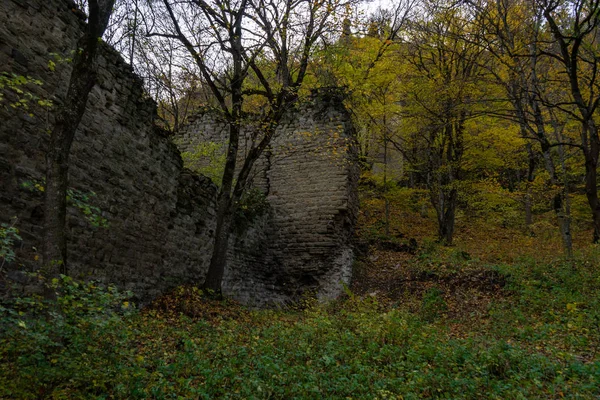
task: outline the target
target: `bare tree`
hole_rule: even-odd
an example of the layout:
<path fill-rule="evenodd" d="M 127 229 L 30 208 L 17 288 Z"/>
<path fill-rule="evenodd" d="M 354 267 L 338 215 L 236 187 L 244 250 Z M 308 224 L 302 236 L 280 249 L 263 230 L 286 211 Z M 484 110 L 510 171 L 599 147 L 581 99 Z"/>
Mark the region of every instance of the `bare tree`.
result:
<path fill-rule="evenodd" d="M 148 37 L 147 33 L 152 31 L 165 15 L 152 12 L 157 8 L 154 1 L 148 0 L 117 0 L 108 26 L 104 35 L 104 40 L 120 52 L 126 59 L 136 74 L 143 78 L 146 92 L 158 103 L 158 120 L 163 128 L 170 132 L 178 132 L 183 123 L 200 101 L 204 106 L 211 101 L 206 101 L 206 96 L 198 96 L 206 94 L 198 74 L 197 68 L 186 59 L 187 51 L 179 41 L 171 37 Z"/>
<path fill-rule="evenodd" d="M 255 162 L 267 148 L 283 115 L 297 99 L 307 74 L 308 65 L 314 50 L 335 28 L 334 16 L 343 12 L 346 3 L 336 0 L 191 0 L 184 1 L 162 0 L 161 9 L 155 8 L 156 14 L 165 16 L 164 20 L 158 22 L 148 35 L 175 39 L 184 46 L 199 72 L 205 84 L 210 90 L 219 110 L 229 127 L 225 166 L 217 199 L 217 215 L 215 239 L 211 261 L 203 287 L 220 294 L 233 218 L 243 193 L 247 188 L 249 177 Z M 241 155 L 238 150 L 243 135 L 242 122 L 249 111 L 243 106 L 247 98 L 258 96 L 263 107 L 257 117 L 261 132 L 243 159 L 241 166 L 237 164 Z"/>

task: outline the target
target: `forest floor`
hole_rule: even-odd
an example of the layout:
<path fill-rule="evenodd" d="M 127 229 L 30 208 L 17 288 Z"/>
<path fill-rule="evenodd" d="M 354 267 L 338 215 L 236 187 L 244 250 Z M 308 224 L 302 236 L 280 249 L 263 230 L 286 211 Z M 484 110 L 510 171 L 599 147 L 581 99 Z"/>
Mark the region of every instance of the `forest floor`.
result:
<path fill-rule="evenodd" d="M 441 246 L 435 242 L 435 222 L 431 215 L 392 201 L 390 209 L 390 235 L 383 234 L 383 199 L 368 192 L 362 199 L 357 241 L 362 252 L 355 266 L 354 280 L 343 299 L 325 305 L 309 300 L 288 309 L 252 311 L 233 302 L 209 300 L 196 288 L 182 287 L 141 311 L 133 310 L 123 295 L 67 279 L 57 283 L 60 287 L 59 308 L 36 319 L 30 310 L 45 307 L 37 299 L 21 299 L 10 307 L 0 308 L 0 398 L 97 398 L 182 399 L 194 398 L 271 399 L 408 399 L 431 398 L 462 399 L 600 399 L 600 248 L 586 244 L 591 234 L 584 224 L 575 231 L 575 255 L 565 259 L 551 215 L 535 217 L 543 222 L 527 230 L 483 218 L 458 217 L 454 246 Z"/>
<path fill-rule="evenodd" d="M 351 289 L 354 295 L 374 298 L 386 308 L 398 309 L 424 318 L 452 337 L 464 338 L 487 335 L 518 345 L 533 353 L 556 354 L 566 351 L 575 358 L 588 362 L 600 361 L 600 313 L 583 311 L 597 309 L 600 284 L 600 247 L 590 244 L 593 230 L 584 224 L 573 230 L 574 256 L 566 258 L 558 230 L 551 211 L 537 218 L 543 222 L 531 227 L 507 227 L 482 218 L 458 217 L 453 246 L 442 246 L 435 241 L 436 225 L 431 209 L 425 216 L 390 202 L 389 235 L 384 235 L 384 199 L 371 195 L 363 198 L 358 227 L 359 236 L 367 250 L 356 265 Z M 411 240 L 418 245 L 414 249 Z"/>
<path fill-rule="evenodd" d="M 566 258 L 557 226 L 552 223 L 552 211 L 538 218 L 544 221 L 528 229 L 522 227 L 507 227 L 482 218 L 468 218 L 458 216 L 453 246 L 441 246 L 436 239 L 436 224 L 432 209 L 425 215 L 409 210 L 391 201 L 389 215 L 389 234 L 384 234 L 384 200 L 370 193 L 363 197 L 357 232 L 364 251 L 355 266 L 351 291 L 358 296 L 371 296 L 384 305 L 419 314 L 430 296 L 438 296 L 442 309 L 438 314 L 439 323 L 447 325 L 453 333 L 467 334 L 489 322 L 489 310 L 501 303 L 512 303 L 515 293 L 511 285 L 518 275 L 528 279 L 530 274 L 567 273 L 571 270 L 586 269 L 592 283 L 600 282 L 599 247 L 590 244 L 593 230 L 587 226 L 573 230 L 574 256 L 570 259 Z M 559 286 L 552 288 L 560 291 Z"/>

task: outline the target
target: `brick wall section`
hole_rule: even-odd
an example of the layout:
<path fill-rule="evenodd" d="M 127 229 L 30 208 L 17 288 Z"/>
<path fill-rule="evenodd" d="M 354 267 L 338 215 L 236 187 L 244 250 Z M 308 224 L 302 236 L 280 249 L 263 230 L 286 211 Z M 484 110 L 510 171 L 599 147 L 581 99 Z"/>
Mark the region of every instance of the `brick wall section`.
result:
<path fill-rule="evenodd" d="M 102 66 L 99 84 L 93 90 L 80 128 L 76 135 L 71 154 L 70 186 L 85 192 L 92 191 L 97 193 L 91 202 L 100 208 L 109 225 L 109 229 L 93 228 L 77 209 L 69 209 L 69 265 L 71 273 L 76 276 L 96 278 L 132 290 L 142 299 L 147 300 L 180 283 L 202 281 L 210 255 L 214 218 L 213 206 L 215 187 L 209 180 L 185 171 L 178 151 L 168 138 L 154 128 L 155 104 L 144 95 L 141 82 L 115 51 L 105 46 L 100 61 Z M 23 269 L 35 267 L 36 248 L 40 249 L 43 217 L 42 194 L 21 188 L 23 182 L 42 179 L 44 175 L 44 151 L 47 141 L 46 128 L 53 126 L 52 113 L 32 104 L 28 110 L 14 109 L 7 105 L 16 99 L 14 91 L 5 90 L 6 97 L 0 108 L 0 217 L 3 223 L 16 216 L 23 240 L 19 247 L 21 266 L 9 272 L 10 279 L 23 281 Z M 57 104 L 65 93 L 71 64 L 57 62 L 56 71 L 51 71 L 48 65 L 52 52 L 67 58 L 81 30 L 82 22 L 68 2 L 61 0 L 3 0 L 0 9 L 0 69 L 44 81 L 42 86 L 28 85 L 40 98 L 51 99 Z"/>

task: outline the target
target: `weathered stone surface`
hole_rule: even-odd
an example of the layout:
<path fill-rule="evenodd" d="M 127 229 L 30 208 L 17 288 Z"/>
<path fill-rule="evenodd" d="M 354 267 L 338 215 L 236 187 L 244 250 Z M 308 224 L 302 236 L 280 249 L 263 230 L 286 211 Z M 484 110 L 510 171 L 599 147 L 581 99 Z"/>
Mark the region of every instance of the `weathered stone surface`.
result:
<path fill-rule="evenodd" d="M 210 254 L 214 222 L 213 202 L 216 188 L 209 180 L 184 170 L 179 152 L 167 137 L 153 126 L 157 106 L 143 93 L 142 83 L 114 50 L 104 46 L 101 59 L 100 81 L 91 94 L 81 126 L 76 135 L 71 154 L 70 186 L 85 193 L 96 192 L 90 203 L 100 208 L 109 225 L 107 229 L 93 228 L 76 208 L 69 208 L 69 270 L 75 276 L 96 278 L 134 291 L 140 299 L 149 299 L 177 284 L 202 281 Z M 11 50 L 0 52 L 0 70 L 41 80 L 43 86 L 31 83 L 20 89 L 31 92 L 40 99 L 51 99 L 57 106 L 65 94 L 71 66 L 66 61 L 81 31 L 82 21 L 69 3 L 61 0 L 29 0 L 25 2 L 3 1 L 0 10 L 0 48 Z M 47 131 L 53 122 L 52 113 L 36 104 L 36 99 L 29 99 L 28 109 L 9 107 L 19 96 L 13 90 L 4 90 L 5 97 L 0 109 L 0 223 L 15 217 L 23 239 L 18 249 L 20 269 L 36 267 L 35 257 L 39 251 L 43 217 L 43 193 L 22 188 L 23 183 L 42 180 L 44 176 L 44 150 L 47 144 Z M 49 66 L 50 59 L 57 64 L 54 72 Z"/>
<path fill-rule="evenodd" d="M 131 290 L 144 302 L 180 283 L 202 283 L 209 262 L 215 222 L 214 202 L 217 188 L 210 180 L 183 168 L 179 151 L 169 138 L 153 125 L 157 106 L 144 94 L 142 83 L 114 50 L 103 45 L 99 83 L 93 90 L 71 153 L 70 186 L 84 193 L 95 192 L 90 202 L 99 208 L 109 228 L 94 228 L 76 208 L 70 207 L 68 216 L 69 238 L 69 266 L 71 275 L 114 283 Z M 287 116 L 270 151 L 257 163 L 255 185 L 268 195 L 269 210 L 236 228 L 229 254 L 229 267 L 225 275 L 224 292 L 248 304 L 284 303 L 309 291 L 323 298 L 335 297 L 350 278 L 353 254 L 350 241 L 357 208 L 356 189 L 357 170 L 352 149 L 352 129 L 348 115 L 335 95 L 320 94 Z M 0 72 L 26 76 L 44 83 L 31 82 L 19 88 L 31 97 L 5 87 L 0 105 L 0 222 L 7 223 L 15 216 L 24 241 L 17 246 L 18 264 L 5 266 L 0 273 L 0 291 L 8 280 L 26 282 L 21 271 L 38 267 L 43 215 L 43 193 L 28 189 L 23 184 L 42 181 L 44 176 L 44 156 L 54 111 L 65 95 L 70 72 L 69 57 L 83 26 L 81 15 L 68 0 L 5 0 L 0 3 Z M 218 140 L 224 139 L 223 125 L 205 115 L 196 119 L 186 134 L 188 142 L 198 140 L 201 131 Z M 27 108 L 10 106 L 24 97 L 28 99 Z M 52 100 L 54 106 L 49 109 L 38 104 L 38 100 Z"/>
<path fill-rule="evenodd" d="M 356 194 L 358 174 L 353 128 L 339 93 L 333 89 L 314 93 L 310 100 L 288 114 L 278 129 L 269 151 L 257 163 L 252 174 L 254 186 L 264 191 L 271 209 L 269 214 L 260 218 L 248 231 L 237 236 L 229 258 L 229 265 L 225 276 L 224 289 L 235 297 L 248 303 L 282 302 L 312 293 L 323 299 L 336 297 L 350 280 L 354 256 L 351 241 L 358 205 Z M 225 142 L 227 135 L 226 125 L 207 113 L 196 117 L 177 141 L 182 151 L 191 151 L 200 141 Z M 250 140 L 242 141 L 241 152 L 245 153 Z M 248 131 L 245 136 L 252 137 Z"/>

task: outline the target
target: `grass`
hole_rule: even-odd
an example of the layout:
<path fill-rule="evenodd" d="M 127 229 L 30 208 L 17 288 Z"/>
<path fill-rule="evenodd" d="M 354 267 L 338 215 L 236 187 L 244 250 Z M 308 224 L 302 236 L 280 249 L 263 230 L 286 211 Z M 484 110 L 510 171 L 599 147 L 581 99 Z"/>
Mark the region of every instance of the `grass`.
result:
<path fill-rule="evenodd" d="M 440 247 L 425 236 L 431 233 L 422 227 L 413 231 L 410 226 L 422 217 L 392 208 L 394 230 L 415 233 L 420 246 L 416 254 L 379 249 L 374 241 L 370 252 L 356 266 L 354 283 L 344 298 L 329 304 L 317 304 L 309 300 L 296 308 L 285 310 L 250 310 L 232 302 L 206 299 L 197 288 L 183 287 L 157 300 L 153 306 L 140 311 L 131 308 L 126 294 L 65 278 L 54 283 L 59 297 L 58 308 L 35 298 L 19 299 L 0 307 L 0 398 L 198 399 L 409 399 L 432 398 L 459 399 L 587 399 L 600 398 L 600 248 L 586 247 L 570 260 L 563 259 L 555 242 L 542 234 L 532 237 L 515 230 L 511 234 L 477 221 L 468 234 L 460 224 L 456 247 Z M 363 215 L 360 232 L 373 232 L 381 228 Z M 514 254 L 507 253 L 517 247 L 524 249 Z M 369 216 L 376 222 L 376 214 L 372 209 Z"/>

